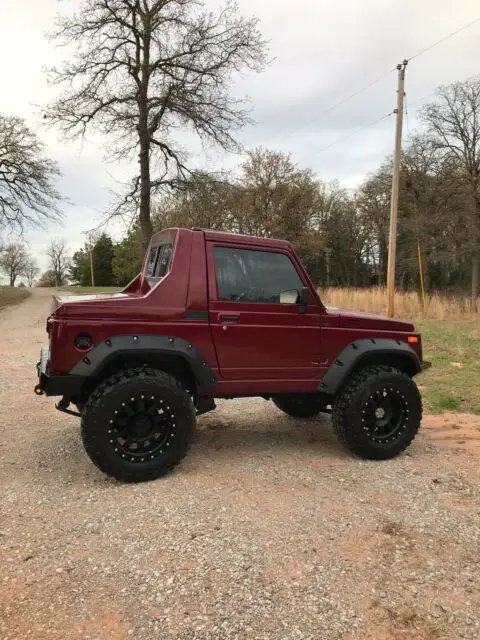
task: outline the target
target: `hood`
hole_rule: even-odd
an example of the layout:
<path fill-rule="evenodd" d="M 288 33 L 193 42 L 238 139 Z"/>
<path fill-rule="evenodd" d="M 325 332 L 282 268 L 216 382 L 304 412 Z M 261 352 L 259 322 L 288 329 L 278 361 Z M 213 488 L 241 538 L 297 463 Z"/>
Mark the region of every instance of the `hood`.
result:
<path fill-rule="evenodd" d="M 327 311 L 329 315 L 338 319 L 338 326 L 344 328 L 351 328 L 370 329 L 388 331 L 411 332 L 415 331 L 412 323 L 394 318 L 389 318 L 384 316 L 367 313 L 327 307 Z"/>

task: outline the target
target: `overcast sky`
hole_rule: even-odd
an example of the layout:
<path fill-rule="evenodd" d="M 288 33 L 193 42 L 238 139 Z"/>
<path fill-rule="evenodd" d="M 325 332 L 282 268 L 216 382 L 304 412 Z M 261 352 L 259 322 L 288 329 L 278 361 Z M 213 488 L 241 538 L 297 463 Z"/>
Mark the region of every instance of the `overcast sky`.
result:
<path fill-rule="evenodd" d="M 240 0 L 241 11 L 246 15 L 255 14 L 261 19 L 261 30 L 271 44 L 272 65 L 265 73 L 238 78 L 234 91 L 250 96 L 256 124 L 240 134 L 245 147 L 260 145 L 290 153 L 299 166 L 312 167 L 321 179 L 337 178 L 347 185 L 354 185 L 375 168 L 392 147 L 394 121 L 391 117 L 341 143 L 336 143 L 356 130 L 391 111 L 395 105 L 396 76 L 394 72 L 364 93 L 327 113 L 327 109 L 390 70 L 398 63 L 480 16 L 480 6 L 473 0 L 332 0 Z M 62 54 L 45 40 L 43 33 L 51 27 L 55 13 L 77 7 L 79 0 L 25 0 L 21 2 L 2 2 L 2 19 L 0 23 L 0 114 L 23 116 L 47 145 L 47 154 L 59 163 L 63 174 L 58 187 L 71 203 L 65 207 L 65 221 L 44 231 L 32 230 L 25 235 L 43 268 L 46 264 L 44 250 L 51 237 L 65 237 L 72 253 L 84 243 L 82 232 L 95 226 L 108 203 L 117 181 L 125 180 L 131 167 L 103 163 L 100 145 L 93 140 L 84 145 L 59 143 L 54 132 L 45 132 L 35 117 L 35 104 L 45 103 L 51 95 L 41 67 L 61 62 Z M 407 70 L 407 104 L 411 101 L 410 128 L 415 126 L 415 109 L 430 98 L 435 86 L 480 73 L 480 26 L 480 22 L 412 61 Z M 194 156 L 192 161 L 209 169 L 234 166 L 240 159 L 210 152 Z M 119 237 L 122 228 L 116 225 L 109 230 Z"/>

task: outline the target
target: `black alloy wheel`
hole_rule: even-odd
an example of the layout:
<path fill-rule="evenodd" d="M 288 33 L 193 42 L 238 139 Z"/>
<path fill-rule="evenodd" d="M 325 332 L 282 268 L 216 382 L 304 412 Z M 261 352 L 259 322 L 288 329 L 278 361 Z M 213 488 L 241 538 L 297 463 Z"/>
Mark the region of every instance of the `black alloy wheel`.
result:
<path fill-rule="evenodd" d="M 145 367 L 122 371 L 105 380 L 90 396 L 82 414 L 82 439 L 87 453 L 98 468 L 109 475 L 126 482 L 138 482 L 153 479 L 166 474 L 186 455 L 195 431 L 196 419 L 194 405 L 188 392 L 180 382 L 167 373 Z"/>
<path fill-rule="evenodd" d="M 409 406 L 406 397 L 399 389 L 395 389 L 391 387 L 384 387 L 371 394 L 364 406 L 362 414 L 362 419 L 363 427 L 368 437 L 372 442 L 380 444 L 392 442 L 401 437 L 402 432 L 408 427 L 405 419 L 409 412 Z"/>
<path fill-rule="evenodd" d="M 407 448 L 415 437 L 420 425 L 422 416 L 422 404 L 420 394 L 414 381 L 409 375 L 389 365 L 373 365 L 355 371 L 333 402 L 332 423 L 339 440 L 352 452 L 366 459 L 379 460 L 392 458 Z"/>
<path fill-rule="evenodd" d="M 120 408 L 115 411 L 109 422 L 110 426 L 108 432 L 111 437 L 109 441 L 115 453 L 120 457 L 133 462 L 144 462 L 148 459 L 153 459 L 158 455 L 162 455 L 164 449 L 170 446 L 175 436 L 176 421 L 174 413 L 168 404 L 154 395 L 146 396 L 142 394 L 137 396 L 133 396 L 122 402 Z"/>

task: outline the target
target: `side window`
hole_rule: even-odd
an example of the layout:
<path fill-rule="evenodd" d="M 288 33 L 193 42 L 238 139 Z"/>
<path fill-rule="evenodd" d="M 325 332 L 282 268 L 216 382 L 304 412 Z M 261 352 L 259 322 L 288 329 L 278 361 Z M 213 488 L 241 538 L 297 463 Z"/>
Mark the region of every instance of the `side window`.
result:
<path fill-rule="evenodd" d="M 156 246 L 151 248 L 148 259 L 145 271 L 145 275 L 150 285 L 153 286 L 162 278 L 167 274 L 170 268 L 173 250 L 171 241 L 165 241 Z"/>
<path fill-rule="evenodd" d="M 165 276 L 169 269 L 172 255 L 172 245 L 169 241 L 160 245 L 160 250 L 154 276 L 157 278 L 161 278 Z"/>
<path fill-rule="evenodd" d="M 286 254 L 270 252 L 219 247 L 215 247 L 214 251 L 217 285 L 217 295 L 219 300 L 254 302 L 263 303 L 280 303 L 280 293 L 293 290 L 301 290 L 303 284 L 292 262 Z"/>
<path fill-rule="evenodd" d="M 159 247 L 158 245 L 151 247 L 149 253 L 147 262 L 145 270 L 145 275 L 150 278 L 153 274 L 156 262 L 157 255 Z"/>

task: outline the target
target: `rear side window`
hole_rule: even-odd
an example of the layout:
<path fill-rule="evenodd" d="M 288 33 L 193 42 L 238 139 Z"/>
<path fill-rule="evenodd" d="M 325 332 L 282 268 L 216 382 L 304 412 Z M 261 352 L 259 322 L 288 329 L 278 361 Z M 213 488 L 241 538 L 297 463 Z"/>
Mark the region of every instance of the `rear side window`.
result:
<path fill-rule="evenodd" d="M 292 262 L 286 254 L 270 252 L 219 247 L 215 247 L 214 252 L 217 286 L 217 298 L 221 300 L 266 303 L 280 303 L 280 295 L 281 291 L 299 290 L 304 286 Z"/>
<path fill-rule="evenodd" d="M 164 277 L 169 270 L 171 261 L 172 253 L 172 246 L 171 242 L 167 242 L 160 245 L 160 249 L 154 274 L 154 277 L 159 278 Z"/>
<path fill-rule="evenodd" d="M 155 268 L 159 245 L 151 246 L 149 253 L 147 262 L 145 270 L 145 275 L 148 277 L 152 276 Z"/>
<path fill-rule="evenodd" d="M 150 249 L 149 257 L 147 263 L 145 274 L 150 286 L 153 286 L 168 273 L 170 269 L 173 250 L 172 243 L 169 239 Z"/>

